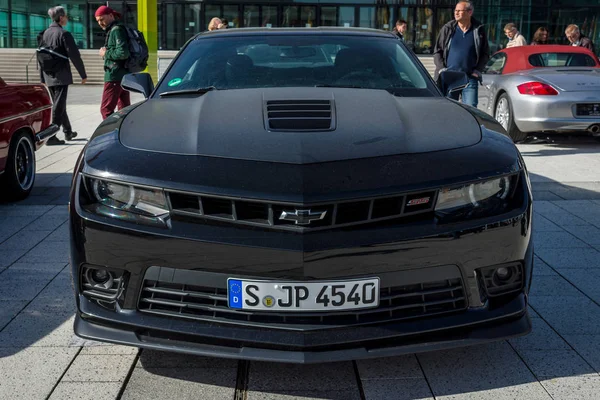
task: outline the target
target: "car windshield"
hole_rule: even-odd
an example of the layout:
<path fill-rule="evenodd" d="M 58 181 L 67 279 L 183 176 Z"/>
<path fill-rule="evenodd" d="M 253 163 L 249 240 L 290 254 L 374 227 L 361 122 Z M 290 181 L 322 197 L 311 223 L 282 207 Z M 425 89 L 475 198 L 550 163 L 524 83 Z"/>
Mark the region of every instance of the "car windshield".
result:
<path fill-rule="evenodd" d="M 346 87 L 390 90 L 401 96 L 435 96 L 432 82 L 415 63 L 414 59 L 396 39 L 373 36 L 341 35 L 293 35 L 288 33 L 263 35 L 230 35 L 223 37 L 201 37 L 189 43 L 171 67 L 156 91 L 156 96 L 166 92 L 189 91 L 205 88 L 216 90 L 287 87 Z"/>
<path fill-rule="evenodd" d="M 545 53 L 533 54 L 529 56 L 529 63 L 535 67 L 567 67 L 571 66 L 576 67 L 592 67 L 596 66 L 594 59 L 589 55 L 581 53 L 551 52 Z"/>

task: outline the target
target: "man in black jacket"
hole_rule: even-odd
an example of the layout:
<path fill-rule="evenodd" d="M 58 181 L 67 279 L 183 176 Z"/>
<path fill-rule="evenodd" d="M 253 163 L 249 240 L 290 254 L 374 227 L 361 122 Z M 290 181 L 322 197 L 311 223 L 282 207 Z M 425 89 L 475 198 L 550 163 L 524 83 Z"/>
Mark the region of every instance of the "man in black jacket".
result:
<path fill-rule="evenodd" d="M 73 37 L 69 32 L 62 29 L 68 23 L 68 17 L 63 7 L 58 6 L 49 9 L 48 14 L 53 21 L 49 28 L 45 30 L 40 41 L 40 50 L 50 57 L 54 58 L 51 69 L 40 62 L 41 75 L 42 83 L 46 84 L 53 99 L 53 123 L 62 127 L 66 140 L 71 140 L 78 135 L 72 129 L 66 110 L 68 86 L 73 83 L 73 79 L 69 62 L 69 58 L 80 75 L 82 84 L 86 83 L 87 77 L 84 65 Z M 49 145 L 66 143 L 54 136 L 46 143 Z"/>
<path fill-rule="evenodd" d="M 454 19 L 443 26 L 438 36 L 434 50 L 434 57 L 435 69 L 434 80 L 438 81 L 440 72 L 447 70 L 461 71 L 466 73 L 469 78 L 469 83 L 462 93 L 462 102 L 476 107 L 478 102 L 478 83 L 482 77 L 481 72 L 489 59 L 489 46 L 484 26 L 478 21 L 472 17 L 474 10 L 472 3 L 468 1 L 459 1 L 455 7 L 454 14 Z M 459 92 L 453 92 L 450 97 L 458 100 Z"/>

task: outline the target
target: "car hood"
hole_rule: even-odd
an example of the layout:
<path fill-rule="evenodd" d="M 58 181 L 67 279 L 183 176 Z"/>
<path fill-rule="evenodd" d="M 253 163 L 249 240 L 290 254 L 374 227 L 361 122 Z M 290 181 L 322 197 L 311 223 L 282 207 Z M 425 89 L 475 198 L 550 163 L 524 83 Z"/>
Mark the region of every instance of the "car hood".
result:
<path fill-rule="evenodd" d="M 454 149 L 473 145 L 481 141 L 481 128 L 471 113 L 459 105 L 444 98 L 419 98 L 397 97 L 383 90 L 330 88 L 274 88 L 213 91 L 201 96 L 166 97 L 150 99 L 130 112 L 121 125 L 120 140 L 124 146 L 134 149 L 182 155 L 196 155 L 246 160 L 302 164 L 403 154 L 431 152 Z M 332 100 L 335 113 L 335 129 L 331 131 L 305 132 L 299 131 L 267 131 L 264 110 L 266 100 Z"/>
<path fill-rule="evenodd" d="M 600 91 L 600 68 L 578 68 L 572 67 L 566 68 L 539 69 L 533 70 L 528 74 L 550 84 L 562 91 L 568 92 L 581 91 Z"/>

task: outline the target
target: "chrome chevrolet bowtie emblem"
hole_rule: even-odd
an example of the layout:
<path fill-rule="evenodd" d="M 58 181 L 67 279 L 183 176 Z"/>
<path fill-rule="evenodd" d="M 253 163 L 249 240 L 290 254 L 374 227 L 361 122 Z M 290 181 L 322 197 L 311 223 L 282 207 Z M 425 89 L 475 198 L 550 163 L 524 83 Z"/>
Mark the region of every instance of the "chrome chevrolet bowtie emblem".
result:
<path fill-rule="evenodd" d="M 312 221 L 323 220 L 327 212 L 328 211 L 319 211 L 303 210 L 297 209 L 293 211 L 283 211 L 279 218 L 280 220 L 293 221 L 297 225 L 309 225 Z"/>

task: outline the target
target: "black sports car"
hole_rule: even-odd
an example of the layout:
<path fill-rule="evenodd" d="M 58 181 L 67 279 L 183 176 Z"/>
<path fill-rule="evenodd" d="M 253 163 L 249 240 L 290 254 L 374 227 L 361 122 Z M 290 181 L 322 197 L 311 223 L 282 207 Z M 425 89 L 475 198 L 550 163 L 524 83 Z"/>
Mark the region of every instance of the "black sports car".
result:
<path fill-rule="evenodd" d="M 445 98 L 414 55 L 392 33 L 360 29 L 320 28 L 312 29 L 242 29 L 202 33 L 187 42 L 155 89 L 148 74 L 128 74 L 121 83 L 126 89 L 144 93 L 148 99 L 118 112 L 102 122 L 82 153 L 75 169 L 70 201 L 71 258 L 77 306 L 75 333 L 81 337 L 142 347 L 233 358 L 308 363 L 385 356 L 480 343 L 526 334 L 532 329 L 526 306 L 532 271 L 532 199 L 528 176 L 520 153 L 497 122 L 480 111 Z M 454 74 L 443 74 L 444 91 L 461 87 Z"/>

